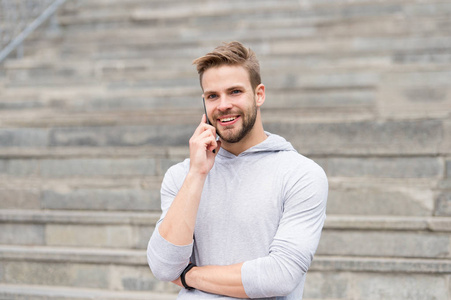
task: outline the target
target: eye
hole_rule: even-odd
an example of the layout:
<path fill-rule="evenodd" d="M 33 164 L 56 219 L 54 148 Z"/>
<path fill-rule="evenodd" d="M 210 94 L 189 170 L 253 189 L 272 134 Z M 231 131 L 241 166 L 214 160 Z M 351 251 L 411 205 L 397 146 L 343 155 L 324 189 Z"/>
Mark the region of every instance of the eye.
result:
<path fill-rule="evenodd" d="M 207 99 L 210 99 L 211 100 L 216 98 L 218 96 L 215 94 L 209 94 L 208 96 L 207 94 Z"/>
<path fill-rule="evenodd" d="M 230 93 L 234 94 L 238 94 L 241 93 L 241 90 L 235 89 L 237 90 L 234 90 Z"/>

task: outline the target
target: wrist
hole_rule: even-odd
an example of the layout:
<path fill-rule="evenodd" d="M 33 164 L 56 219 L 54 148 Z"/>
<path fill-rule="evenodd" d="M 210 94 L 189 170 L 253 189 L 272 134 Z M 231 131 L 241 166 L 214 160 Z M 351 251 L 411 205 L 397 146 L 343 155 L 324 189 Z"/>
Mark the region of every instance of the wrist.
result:
<path fill-rule="evenodd" d="M 198 289 L 198 286 L 196 276 L 198 269 L 199 271 L 199 266 L 195 266 L 186 274 L 185 279 L 186 283 L 191 287 L 195 288 L 193 289 Z"/>
<path fill-rule="evenodd" d="M 203 184 L 207 178 L 208 172 L 206 173 L 197 171 L 193 168 L 190 168 L 187 175 L 188 180 L 196 182 Z"/>
<path fill-rule="evenodd" d="M 194 289 L 193 284 L 193 283 L 189 274 L 192 274 L 194 268 L 196 268 L 196 265 L 192 263 L 189 263 L 187 267 L 185 268 L 180 277 L 181 281 L 182 284 L 185 289 L 192 290 Z"/>

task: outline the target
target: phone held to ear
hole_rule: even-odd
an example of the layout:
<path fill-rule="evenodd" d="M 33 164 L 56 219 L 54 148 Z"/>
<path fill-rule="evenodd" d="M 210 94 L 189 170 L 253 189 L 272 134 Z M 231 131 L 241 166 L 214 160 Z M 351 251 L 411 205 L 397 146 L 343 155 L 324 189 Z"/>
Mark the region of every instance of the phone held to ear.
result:
<path fill-rule="evenodd" d="M 209 120 L 206 109 L 205 100 L 203 96 L 202 101 L 203 99 L 203 105 L 204 111 L 206 118 L 206 122 L 208 125 L 212 125 Z M 211 151 L 214 153 L 216 153 L 216 150 Z M 216 140 L 218 140 L 218 136 L 217 135 Z"/>
<path fill-rule="evenodd" d="M 208 125 L 212 125 L 209 120 L 206 109 L 205 100 L 203 96 L 202 101 L 203 99 L 203 105 L 204 111 L 206 118 L 206 122 Z"/>

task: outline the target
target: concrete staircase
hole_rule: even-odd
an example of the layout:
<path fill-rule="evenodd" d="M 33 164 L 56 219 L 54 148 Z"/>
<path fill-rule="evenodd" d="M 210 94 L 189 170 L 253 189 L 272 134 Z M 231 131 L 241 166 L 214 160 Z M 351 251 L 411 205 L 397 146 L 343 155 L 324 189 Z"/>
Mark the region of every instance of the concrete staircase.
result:
<path fill-rule="evenodd" d="M 8 59 L 0 69 L 0 299 L 176 299 L 177 287 L 155 280 L 146 263 L 145 248 L 159 214 L 159 186 L 168 167 L 188 156 L 187 143 L 202 114 L 201 93 L 196 72 L 191 62 L 223 41 L 239 40 L 255 50 L 261 62 L 268 97 L 263 109 L 266 130 L 283 135 L 303 154 L 316 160 L 326 170 L 330 184 L 327 220 L 317 255 L 308 274 L 304 298 L 309 299 L 451 299 L 451 84 L 451 1 L 353 1 L 251 1 L 101 0 L 68 1 L 59 13 L 60 35 L 49 34 L 44 26 L 25 43 L 25 59 Z"/>

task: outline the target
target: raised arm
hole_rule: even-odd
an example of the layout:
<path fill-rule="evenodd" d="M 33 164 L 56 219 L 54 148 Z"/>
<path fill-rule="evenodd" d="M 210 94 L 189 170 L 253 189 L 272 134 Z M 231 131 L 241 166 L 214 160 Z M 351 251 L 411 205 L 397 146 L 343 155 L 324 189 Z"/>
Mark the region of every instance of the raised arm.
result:
<path fill-rule="evenodd" d="M 162 198 L 166 196 L 166 199 L 162 199 L 162 204 L 163 214 L 149 242 L 147 254 L 149 265 L 155 276 L 162 280 L 171 281 L 176 279 L 187 264 L 191 253 L 196 218 L 203 187 L 208 173 L 213 166 L 215 158 L 213 151 L 221 145 L 216 140 L 215 128 L 205 123 L 206 119 L 205 114 L 190 140 L 190 163 L 189 170 L 185 177 L 184 181 L 177 193 L 170 175 L 165 176 L 162 191 Z M 169 207 L 163 207 L 168 200 L 174 197 Z"/>

